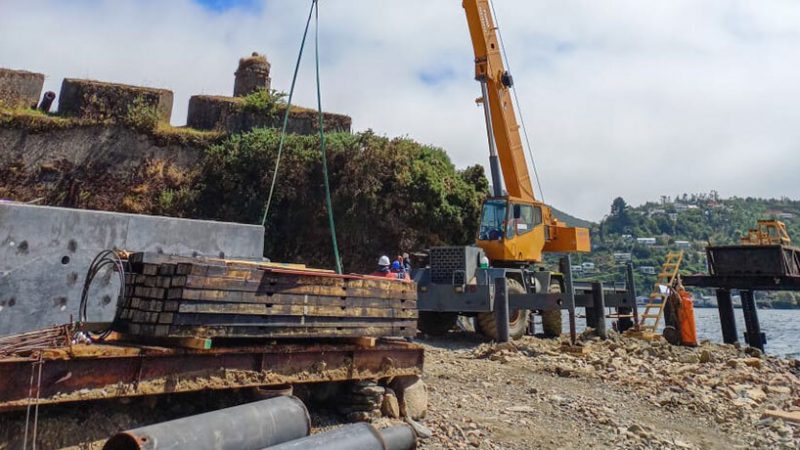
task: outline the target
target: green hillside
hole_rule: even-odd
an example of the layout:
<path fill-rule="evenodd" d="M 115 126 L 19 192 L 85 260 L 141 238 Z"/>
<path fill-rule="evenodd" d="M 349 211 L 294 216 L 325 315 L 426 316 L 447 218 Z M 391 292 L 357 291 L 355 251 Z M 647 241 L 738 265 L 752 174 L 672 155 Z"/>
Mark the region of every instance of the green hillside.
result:
<path fill-rule="evenodd" d="M 649 202 L 639 206 L 628 205 L 621 197 L 614 200 L 605 219 L 592 228 L 593 253 L 572 258 L 574 265 L 586 262 L 594 263 L 596 267 L 593 272 L 581 274 L 580 278 L 605 281 L 621 278 L 619 268 L 629 256 L 637 272 L 637 293 L 645 296 L 651 288 L 656 276 L 642 273 L 652 266 L 657 272 L 668 251 L 684 249 L 684 261 L 682 268 L 684 273 L 706 273 L 705 247 L 708 243 L 717 244 L 732 244 L 738 242 L 741 236 L 760 219 L 778 219 L 785 223 L 790 235 L 800 237 L 800 201 L 785 198 L 779 199 L 745 198 L 721 198 L 713 191 L 709 194 L 683 194 L 676 197 L 663 196 L 660 202 Z M 760 299 L 762 304 L 768 303 L 774 307 L 787 307 L 800 305 L 795 295 L 788 293 L 772 293 Z M 650 238 L 652 242 L 646 243 L 636 239 Z M 695 295 L 706 295 L 710 292 L 698 291 Z"/>

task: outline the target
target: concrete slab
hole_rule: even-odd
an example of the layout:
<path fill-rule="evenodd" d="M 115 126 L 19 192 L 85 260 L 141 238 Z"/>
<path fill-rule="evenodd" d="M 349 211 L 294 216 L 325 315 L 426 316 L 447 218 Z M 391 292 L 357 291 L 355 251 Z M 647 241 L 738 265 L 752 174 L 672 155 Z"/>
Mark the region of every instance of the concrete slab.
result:
<path fill-rule="evenodd" d="M 71 317 L 77 318 L 82 287 L 90 262 L 100 251 L 114 248 L 158 252 L 187 256 L 203 256 L 245 259 L 261 259 L 263 250 L 264 230 L 262 226 L 49 207 L 0 202 L 0 335 L 22 332 L 56 324 L 67 323 Z M 109 321 L 113 319 L 119 286 L 117 278 L 110 271 L 97 277 L 90 293 L 89 321 Z"/>

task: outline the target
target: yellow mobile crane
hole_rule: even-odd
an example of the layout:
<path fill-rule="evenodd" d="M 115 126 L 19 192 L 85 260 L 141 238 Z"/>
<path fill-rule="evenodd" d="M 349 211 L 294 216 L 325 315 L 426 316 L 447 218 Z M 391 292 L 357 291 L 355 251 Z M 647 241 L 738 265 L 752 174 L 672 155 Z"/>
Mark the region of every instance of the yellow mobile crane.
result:
<path fill-rule="evenodd" d="M 464 0 L 463 5 L 466 15 L 475 56 L 475 78 L 481 84 L 482 96 L 480 101 L 484 108 L 489 139 L 491 177 L 493 185 L 493 197 L 485 202 L 483 208 L 483 222 L 477 245 L 482 248 L 493 265 L 517 266 L 541 262 L 543 252 L 590 252 L 589 230 L 583 228 L 567 227 L 553 216 L 550 207 L 536 199 L 524 153 L 516 115 L 510 90 L 513 85 L 513 78 L 504 65 L 498 34 L 488 0 Z M 497 229 L 494 218 L 504 218 L 505 229 Z M 503 195 L 503 180 L 506 187 L 507 195 Z"/>
<path fill-rule="evenodd" d="M 569 227 L 555 218 L 550 207 L 536 199 L 524 153 L 519 125 L 512 100 L 513 78 L 504 65 L 500 39 L 489 0 L 464 0 L 463 3 L 475 56 L 475 79 L 480 83 L 482 95 L 478 102 L 483 105 L 489 143 L 490 165 L 493 193 L 483 204 L 481 223 L 476 245 L 463 247 L 436 247 L 431 249 L 429 267 L 415 271 L 414 277 L 418 285 L 419 328 L 429 334 L 440 334 L 455 326 L 458 315 L 475 316 L 478 330 L 495 339 L 507 334 L 514 338 L 521 337 L 528 328 L 531 310 L 542 313 L 544 333 L 550 337 L 561 333 L 561 309 L 565 307 L 556 294 L 567 288 L 572 295 L 572 284 L 565 286 L 563 274 L 534 267 L 542 261 L 543 253 L 589 252 L 591 248 L 589 232 L 586 228 Z M 495 299 L 497 280 L 501 280 L 510 296 L 508 311 L 498 312 Z M 504 319 L 507 313 L 509 330 L 504 330 Z"/>

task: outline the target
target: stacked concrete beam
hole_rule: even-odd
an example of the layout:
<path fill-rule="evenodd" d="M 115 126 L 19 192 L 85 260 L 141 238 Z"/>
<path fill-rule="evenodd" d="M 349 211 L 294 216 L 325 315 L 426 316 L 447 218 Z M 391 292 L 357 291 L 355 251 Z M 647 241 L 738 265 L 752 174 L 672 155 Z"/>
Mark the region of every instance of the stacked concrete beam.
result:
<path fill-rule="evenodd" d="M 45 77 L 43 74 L 26 71 L 6 69 L 0 68 L 0 106 L 13 107 L 31 107 L 35 108 L 40 98 Z"/>
<path fill-rule="evenodd" d="M 102 250 L 114 248 L 189 256 L 223 257 L 260 260 L 263 252 L 264 229 L 260 226 L 63 208 L 33 206 L 24 204 L 0 202 L 0 336 L 69 322 L 70 318 L 77 319 L 83 281 L 92 259 Z M 115 313 L 119 282 L 111 272 L 98 276 L 90 292 L 89 321 L 111 321 Z"/>
<path fill-rule="evenodd" d="M 63 115 L 95 120 L 113 120 L 122 121 L 126 120 L 132 107 L 153 107 L 157 112 L 160 120 L 168 122 L 171 116 L 173 101 L 173 94 L 170 90 L 88 80 L 66 78 L 62 84 L 59 105 L 59 113 Z"/>

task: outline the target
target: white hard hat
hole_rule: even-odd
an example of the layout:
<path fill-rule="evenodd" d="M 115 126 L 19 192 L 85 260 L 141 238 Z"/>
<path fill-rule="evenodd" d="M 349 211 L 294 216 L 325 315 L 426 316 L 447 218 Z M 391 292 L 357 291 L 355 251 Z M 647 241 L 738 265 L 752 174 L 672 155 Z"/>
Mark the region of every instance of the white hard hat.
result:
<path fill-rule="evenodd" d="M 380 257 L 378 263 L 379 266 L 388 266 L 390 265 L 390 261 L 388 257 L 389 256 L 384 255 Z"/>

